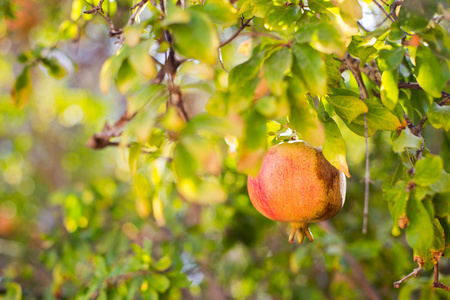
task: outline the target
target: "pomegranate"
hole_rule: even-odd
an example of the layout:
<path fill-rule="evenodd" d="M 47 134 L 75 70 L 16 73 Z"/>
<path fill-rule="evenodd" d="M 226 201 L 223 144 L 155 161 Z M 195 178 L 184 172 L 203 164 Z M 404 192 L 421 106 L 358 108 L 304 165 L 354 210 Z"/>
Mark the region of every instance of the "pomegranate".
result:
<path fill-rule="evenodd" d="M 283 142 L 270 148 L 263 159 L 259 173 L 256 177 L 248 176 L 248 192 L 252 203 L 259 212 L 271 220 L 291 223 L 289 242 L 293 244 L 295 235 L 298 243 L 302 243 L 305 234 L 312 243 L 313 237 L 309 228 L 309 224 L 323 221 L 331 218 L 339 212 L 344 204 L 346 188 L 346 179 L 343 173 L 338 170 L 327 161 L 320 150 L 311 146 L 304 141 L 292 140 L 287 142 Z"/>

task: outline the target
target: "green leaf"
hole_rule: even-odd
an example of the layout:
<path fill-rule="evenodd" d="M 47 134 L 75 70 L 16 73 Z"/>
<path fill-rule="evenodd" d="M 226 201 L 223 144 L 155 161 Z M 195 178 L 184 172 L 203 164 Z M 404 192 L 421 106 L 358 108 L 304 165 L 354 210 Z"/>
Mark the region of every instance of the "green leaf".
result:
<path fill-rule="evenodd" d="M 399 99 L 399 92 L 397 80 L 397 70 L 387 70 L 382 73 L 380 92 L 382 102 L 390 111 L 394 111 Z"/>
<path fill-rule="evenodd" d="M 420 149 L 421 145 L 422 145 L 423 139 L 412 134 L 408 127 L 406 127 L 401 133 L 399 137 L 392 142 L 392 147 L 394 152 L 399 153 L 406 151 L 406 149 Z"/>
<path fill-rule="evenodd" d="M 245 126 L 244 137 L 239 142 L 237 167 L 239 171 L 247 173 L 256 174 L 258 170 L 266 149 L 267 144 L 266 139 L 266 119 L 256 111 L 252 110 L 245 115 Z"/>
<path fill-rule="evenodd" d="M 168 26 L 175 24 L 185 24 L 190 22 L 191 20 L 191 16 L 188 12 L 184 10 L 179 6 L 172 6 L 174 5 L 167 7 L 167 13 L 163 21 L 159 24 L 163 27 Z"/>
<path fill-rule="evenodd" d="M 15 81 L 14 86 L 12 92 L 12 98 L 15 106 L 19 108 L 23 108 L 28 101 L 30 97 L 32 91 L 31 68 L 30 66 L 26 66 L 22 71 Z"/>
<path fill-rule="evenodd" d="M 429 107 L 427 113 L 428 119 L 433 126 L 434 127 L 438 129 L 440 128 L 444 128 L 445 132 L 450 130 L 450 106 L 446 105 L 440 106 L 436 104 L 438 103 L 433 102 Z"/>
<path fill-rule="evenodd" d="M 206 0 L 204 5 L 199 5 L 192 7 L 205 13 L 211 18 L 214 23 L 220 24 L 224 26 L 230 26 L 235 24 L 238 20 L 238 11 L 229 1 L 225 0 Z"/>
<path fill-rule="evenodd" d="M 173 45 L 176 51 L 187 58 L 194 58 L 211 65 L 216 63 L 218 54 L 217 50 L 219 46 L 219 38 L 215 26 L 205 14 L 189 8 L 185 11 L 188 12 L 191 18 L 189 22 L 184 24 L 171 24 L 169 27 L 172 33 L 174 39 L 174 43 Z"/>
<path fill-rule="evenodd" d="M 441 217 L 445 217 L 446 219 L 450 212 L 450 192 L 446 192 L 444 193 L 440 193 L 435 195 L 433 199 L 433 204 L 436 216 Z"/>
<path fill-rule="evenodd" d="M 272 6 L 273 5 L 273 1 L 271 0 L 256 0 L 252 1 L 248 1 L 251 2 L 252 12 L 252 14 L 256 17 L 260 18 L 264 18 L 266 15 L 268 11 Z"/>
<path fill-rule="evenodd" d="M 130 64 L 128 59 L 125 59 L 119 69 L 117 73 L 116 84 L 118 89 L 120 93 L 125 94 L 131 87 L 134 82 L 134 80 L 136 76 L 136 72 Z"/>
<path fill-rule="evenodd" d="M 148 79 L 152 79 L 156 76 L 157 72 L 156 64 L 151 57 L 149 53 L 149 45 L 146 43 L 142 43 L 130 50 L 130 56 L 127 58 L 132 68 L 140 74 Z"/>
<path fill-rule="evenodd" d="M 99 81 L 100 89 L 104 94 L 107 94 L 112 80 L 115 76 L 118 70 L 122 65 L 123 61 L 128 57 L 130 48 L 125 45 L 121 50 L 118 55 L 110 57 L 104 62 L 101 69 Z"/>
<path fill-rule="evenodd" d="M 298 6 L 293 5 L 287 6 L 278 6 L 270 5 L 265 16 L 265 22 L 264 27 L 269 30 L 285 30 L 289 28 L 294 22 L 298 18 L 300 10 Z"/>
<path fill-rule="evenodd" d="M 367 106 L 359 97 L 342 95 L 338 95 L 332 94 L 326 99 L 332 106 L 338 115 L 342 118 L 347 119 L 351 123 L 360 115 L 368 112 L 369 110 Z"/>
<path fill-rule="evenodd" d="M 340 57 L 344 55 L 346 50 L 345 43 L 345 37 L 336 24 L 329 22 L 325 22 L 316 22 L 300 27 L 295 36 L 295 40 L 299 43 L 310 43 L 311 46 L 318 51 L 328 54 L 334 54 Z"/>
<path fill-rule="evenodd" d="M 446 171 L 442 171 L 442 174 L 437 182 L 434 183 L 430 186 L 434 192 L 439 193 L 441 193 L 450 192 L 450 174 L 445 172 Z"/>
<path fill-rule="evenodd" d="M 231 70 L 229 75 L 228 82 L 229 89 L 232 91 L 238 91 L 246 87 L 248 81 L 257 78 L 260 70 L 261 65 L 265 55 L 265 49 L 261 47 L 257 47 L 259 48 L 255 48 L 250 59 L 239 65 L 238 65 Z"/>
<path fill-rule="evenodd" d="M 129 149 L 128 163 L 130 168 L 130 171 L 133 177 L 134 176 L 136 175 L 137 165 L 138 159 L 141 152 L 142 145 L 138 143 L 133 143 Z"/>
<path fill-rule="evenodd" d="M 197 172 L 198 164 L 195 159 L 182 143 L 178 143 L 174 150 L 173 156 L 173 160 L 172 164 L 174 172 L 178 180 L 180 181 L 185 178 L 188 178 Z"/>
<path fill-rule="evenodd" d="M 399 218 L 406 215 L 406 208 L 409 196 L 409 192 L 406 191 L 407 183 L 403 181 L 399 181 L 394 187 L 384 182 L 382 186 L 383 192 L 383 198 L 388 202 L 389 208 L 392 218 L 394 222 L 394 228 L 398 228 L 398 224 Z M 395 230 L 392 231 L 395 232 Z"/>
<path fill-rule="evenodd" d="M 288 84 L 287 97 L 289 98 L 290 108 L 289 124 L 291 128 L 296 130 L 301 136 L 303 140 L 316 147 L 323 145 L 325 139 L 325 135 L 323 127 L 318 118 L 315 109 L 310 106 L 307 101 L 304 90 L 302 90 L 300 80 L 296 77 L 288 77 L 285 79 Z"/>
<path fill-rule="evenodd" d="M 66 69 L 60 65 L 57 59 L 55 58 L 43 58 L 41 61 L 42 63 L 46 68 L 51 76 L 57 79 L 60 79 L 65 77 L 67 73 Z"/>
<path fill-rule="evenodd" d="M 22 298 L 22 289 L 20 285 L 16 283 L 12 282 L 10 282 L 6 284 L 6 292 L 2 298 L 4 300 L 21 300 Z"/>
<path fill-rule="evenodd" d="M 166 292 L 170 285 L 170 281 L 166 276 L 159 274 L 153 273 L 147 276 L 150 284 L 160 293 L 162 293 Z"/>
<path fill-rule="evenodd" d="M 131 95 L 127 97 L 127 115 L 132 116 L 146 105 L 153 99 L 157 97 L 162 95 L 164 90 L 167 86 L 160 84 L 152 84 L 142 89 L 139 93 L 135 95 Z"/>
<path fill-rule="evenodd" d="M 154 264 L 154 267 L 156 270 L 161 272 L 166 270 L 171 266 L 172 262 L 172 261 L 169 256 L 164 256 Z"/>
<path fill-rule="evenodd" d="M 348 166 L 346 160 L 346 144 L 337 125 L 334 120 L 330 118 L 328 121 L 321 123 L 324 125 L 325 133 L 325 141 L 322 150 L 323 154 L 330 164 L 331 164 L 346 175 L 347 177 L 351 177 L 348 170 Z"/>
<path fill-rule="evenodd" d="M 328 85 L 335 88 L 339 87 L 341 82 L 343 81 L 343 76 L 342 78 L 341 73 L 339 70 L 341 63 L 338 61 L 334 59 L 332 55 L 325 55 L 325 59 L 326 69 L 328 81 Z"/>
<path fill-rule="evenodd" d="M 440 156 L 429 155 L 429 156 L 419 160 L 415 163 L 415 171 L 414 182 L 417 184 L 427 186 L 432 184 L 439 180 L 442 174 L 443 166 L 443 162 Z"/>
<path fill-rule="evenodd" d="M 410 247 L 417 251 L 424 252 L 429 250 L 432 245 L 434 237 L 434 231 L 432 221 L 430 216 L 423 204 L 412 193 L 408 200 L 406 213 L 409 221 L 406 231 L 406 238 L 408 243 Z"/>
<path fill-rule="evenodd" d="M 367 119 L 368 135 L 370 136 L 374 134 L 378 130 L 394 131 L 402 127 L 403 127 L 398 118 L 398 117 L 391 112 L 375 99 L 368 98 L 364 100 L 369 110 L 367 114 Z M 343 119 L 347 126 L 353 131 L 359 135 L 364 136 L 364 129 L 365 125 L 364 120 L 364 115 L 359 115 L 352 123 L 348 123 L 346 119 Z"/>
<path fill-rule="evenodd" d="M 450 76 L 447 64 L 439 60 L 428 47 L 420 46 L 417 50 L 416 58 L 416 62 L 415 75 L 420 86 L 429 94 L 436 98 L 441 97 L 441 92 Z"/>
<path fill-rule="evenodd" d="M 294 43 L 291 47 L 293 54 L 294 54 L 293 73 L 299 77 L 305 90 L 313 95 L 324 95 L 327 91 L 327 81 L 325 63 L 322 54 L 307 44 L 300 44 Z"/>
<path fill-rule="evenodd" d="M 431 270 L 441 257 L 445 248 L 445 241 L 444 230 L 443 228 L 437 219 L 433 219 L 433 229 L 434 237 L 432 241 L 432 245 L 426 251 L 422 251 L 418 249 L 414 249 L 414 260 L 425 270 Z"/>
<path fill-rule="evenodd" d="M 163 96 L 158 96 L 151 99 L 150 100 L 144 109 L 140 110 L 132 120 L 127 124 L 125 129 L 124 136 L 130 135 L 131 134 L 135 136 L 139 142 L 146 143 L 150 138 L 153 130 L 153 126 L 156 124 L 158 114 L 161 113 L 159 109 L 162 105 L 167 99 L 167 95 L 161 95 Z M 125 137 L 121 140 L 126 142 Z"/>
<path fill-rule="evenodd" d="M 151 288 L 148 288 L 144 291 L 141 292 L 142 298 L 142 299 L 149 300 L 159 300 L 159 295 L 156 289 L 149 287 Z"/>
<path fill-rule="evenodd" d="M 270 89 L 273 94 L 277 95 L 281 95 L 283 88 L 283 79 L 286 74 L 290 71 L 292 64 L 292 56 L 288 48 L 282 47 L 274 51 L 265 61 L 263 66 L 264 70 L 264 76 Z"/>
<path fill-rule="evenodd" d="M 393 50 L 384 49 L 380 50 L 378 58 L 378 65 L 381 70 L 386 71 L 393 71 L 397 69 L 400 65 L 403 57 L 403 49 L 404 48 L 400 47 Z"/>

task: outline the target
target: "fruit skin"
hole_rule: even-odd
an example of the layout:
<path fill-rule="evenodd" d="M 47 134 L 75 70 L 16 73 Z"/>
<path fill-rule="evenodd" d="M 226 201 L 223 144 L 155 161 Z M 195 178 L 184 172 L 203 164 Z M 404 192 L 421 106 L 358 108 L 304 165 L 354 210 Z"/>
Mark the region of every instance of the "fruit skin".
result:
<path fill-rule="evenodd" d="M 344 174 L 338 170 L 327 161 L 320 150 L 311 146 L 303 141 L 292 140 L 278 144 L 269 149 L 263 159 L 259 173 L 256 177 L 249 175 L 247 184 L 250 199 L 255 208 L 262 214 L 271 220 L 291 223 L 291 230 L 289 241 L 293 243 L 295 234 L 299 243 L 303 241 L 304 234 L 306 234 L 312 243 L 313 238 L 309 230 L 309 224 L 323 221 L 331 218 L 339 212 L 344 204 L 346 188 L 346 180 Z"/>

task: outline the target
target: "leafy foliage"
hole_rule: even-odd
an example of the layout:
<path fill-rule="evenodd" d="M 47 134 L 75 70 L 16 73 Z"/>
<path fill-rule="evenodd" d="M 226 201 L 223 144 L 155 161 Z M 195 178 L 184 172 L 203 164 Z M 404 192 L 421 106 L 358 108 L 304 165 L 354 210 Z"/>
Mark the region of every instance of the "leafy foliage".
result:
<path fill-rule="evenodd" d="M 274 0 L 140 1 L 122 0 L 92 1 L 0 1 L 0 92 L 0 167 L 4 181 L 0 181 L 0 290 L 6 299 L 336 299 L 393 298 L 397 293 L 391 283 L 409 273 L 417 262 L 426 272 L 439 264 L 443 274 L 448 273 L 450 194 L 450 66 L 449 9 L 447 1 L 390 1 L 381 5 L 386 15 L 371 1 Z M 277 142 L 297 136 L 322 150 L 328 161 L 349 177 L 347 203 L 342 212 L 332 220 L 311 228 L 317 237 L 314 244 L 291 247 L 284 235 L 286 228 L 259 215 L 251 205 L 246 188 L 246 175 L 256 174 L 265 151 Z M 423 276 L 405 281 L 398 295 L 399 299 L 446 299 L 446 290 L 430 288 L 437 282 Z M 363 208 L 364 148 L 369 145 L 371 187 L 368 235 L 360 234 Z"/>

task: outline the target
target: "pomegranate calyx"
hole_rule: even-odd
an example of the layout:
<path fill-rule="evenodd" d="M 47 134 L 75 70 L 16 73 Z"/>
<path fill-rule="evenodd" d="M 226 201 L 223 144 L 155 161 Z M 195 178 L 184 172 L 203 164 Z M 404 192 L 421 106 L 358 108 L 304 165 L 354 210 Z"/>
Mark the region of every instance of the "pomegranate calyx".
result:
<path fill-rule="evenodd" d="M 294 238 L 296 237 L 298 244 L 301 244 L 303 241 L 305 235 L 305 233 L 311 243 L 314 239 L 312 234 L 309 228 L 309 223 L 301 222 L 291 222 L 291 228 L 289 238 L 289 242 L 294 245 Z"/>

